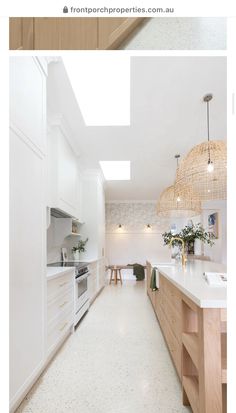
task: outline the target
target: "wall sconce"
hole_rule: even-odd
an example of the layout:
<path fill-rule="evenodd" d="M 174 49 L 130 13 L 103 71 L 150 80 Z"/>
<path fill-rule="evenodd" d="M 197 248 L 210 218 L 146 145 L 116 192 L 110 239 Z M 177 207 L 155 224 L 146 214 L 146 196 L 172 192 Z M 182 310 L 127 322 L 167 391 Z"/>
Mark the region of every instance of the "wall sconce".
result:
<path fill-rule="evenodd" d="M 119 224 L 118 227 L 120 230 L 122 228 L 122 224 Z"/>
<path fill-rule="evenodd" d="M 147 224 L 146 227 L 147 229 L 151 229 L 151 225 L 149 224 Z"/>

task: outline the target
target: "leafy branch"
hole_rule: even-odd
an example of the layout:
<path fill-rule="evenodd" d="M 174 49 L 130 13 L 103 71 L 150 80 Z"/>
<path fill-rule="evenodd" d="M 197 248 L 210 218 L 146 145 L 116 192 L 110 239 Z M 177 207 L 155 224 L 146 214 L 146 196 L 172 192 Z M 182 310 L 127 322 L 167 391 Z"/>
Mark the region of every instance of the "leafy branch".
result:
<path fill-rule="evenodd" d="M 84 240 L 79 240 L 78 244 L 72 248 L 72 252 L 76 252 L 76 251 L 80 252 L 84 252 L 86 251 L 85 246 L 88 241 L 88 237 L 87 239 L 83 241 Z"/>
<path fill-rule="evenodd" d="M 168 245 L 173 237 L 178 237 L 182 239 L 186 244 L 193 242 L 197 239 L 211 246 L 214 245 L 214 241 L 213 241 L 216 237 L 211 232 L 207 232 L 199 222 L 198 224 L 191 226 L 186 226 L 177 234 L 173 235 L 171 231 L 167 232 L 164 232 L 162 235 L 164 241 L 164 245 Z M 181 242 L 177 240 L 173 240 L 173 245 L 177 246 L 181 245 Z"/>

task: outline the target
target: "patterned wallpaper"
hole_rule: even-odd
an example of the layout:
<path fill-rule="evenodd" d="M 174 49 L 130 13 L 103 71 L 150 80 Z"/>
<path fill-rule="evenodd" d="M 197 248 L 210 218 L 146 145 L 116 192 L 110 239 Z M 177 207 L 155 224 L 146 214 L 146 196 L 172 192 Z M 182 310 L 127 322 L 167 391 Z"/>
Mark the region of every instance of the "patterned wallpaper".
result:
<path fill-rule="evenodd" d="M 170 221 L 167 219 L 163 219 L 158 217 L 156 211 L 156 203 L 146 201 L 148 202 L 132 202 L 110 203 L 106 203 L 106 232 L 111 233 L 123 232 L 124 233 L 146 233 L 144 232 L 161 233 L 170 228 Z M 147 229 L 147 224 L 151 224 L 151 229 Z M 120 230 L 117 226 L 121 223 L 122 227 Z"/>

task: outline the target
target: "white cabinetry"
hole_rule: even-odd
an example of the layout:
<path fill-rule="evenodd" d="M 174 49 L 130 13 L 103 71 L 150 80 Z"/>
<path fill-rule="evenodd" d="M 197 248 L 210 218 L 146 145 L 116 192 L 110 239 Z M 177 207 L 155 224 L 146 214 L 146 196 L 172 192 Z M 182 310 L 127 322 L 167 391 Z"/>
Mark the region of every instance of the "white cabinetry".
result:
<path fill-rule="evenodd" d="M 79 181 L 78 160 L 69 142 L 68 135 L 71 133 L 68 127 L 65 126 L 65 122 L 62 117 L 57 117 L 52 122 L 51 126 L 49 127 L 48 148 L 48 206 L 52 208 L 56 208 L 61 210 L 74 217 L 79 218 Z"/>
<path fill-rule="evenodd" d="M 10 199 L 10 409 L 14 409 L 26 393 L 41 370 L 44 362 L 45 303 L 46 235 L 45 159 L 46 125 L 46 73 L 44 60 L 31 57 L 11 57 L 10 62 Z"/>
<path fill-rule="evenodd" d="M 82 222 L 84 222 L 80 232 L 82 238 L 89 238 L 88 242 L 86 246 L 86 252 L 81 255 L 82 259 L 90 261 L 94 260 L 98 260 L 104 257 L 105 251 L 105 205 L 103 183 L 99 174 L 95 172 L 88 172 L 82 176 L 81 190 L 82 208 Z"/>
<path fill-rule="evenodd" d="M 88 279 L 88 287 L 89 291 L 90 303 L 92 303 L 95 299 L 97 295 L 105 285 L 105 266 L 104 259 L 100 259 L 100 260 L 92 262 L 89 264 L 89 268 L 90 276 Z"/>
<path fill-rule="evenodd" d="M 68 272 L 59 274 L 58 277 L 51 279 L 49 278 L 47 282 L 47 356 L 49 357 L 61 344 L 70 332 L 74 322 L 74 269 Z"/>
<path fill-rule="evenodd" d="M 96 261 L 89 264 L 89 269 L 90 275 L 88 278 L 88 287 L 89 293 L 90 303 L 93 302 L 98 292 L 97 287 L 97 261 Z"/>
<path fill-rule="evenodd" d="M 98 290 L 102 289 L 105 285 L 106 276 L 105 269 L 105 260 L 103 257 L 102 259 L 98 261 Z"/>
<path fill-rule="evenodd" d="M 36 150 L 43 154 L 46 153 L 46 89 L 45 75 L 47 70 L 47 64 L 43 59 L 39 59 L 35 57 L 17 57 L 11 58 L 10 69 L 10 107 L 11 127 L 14 129 L 18 136 L 31 145 L 32 149 Z"/>

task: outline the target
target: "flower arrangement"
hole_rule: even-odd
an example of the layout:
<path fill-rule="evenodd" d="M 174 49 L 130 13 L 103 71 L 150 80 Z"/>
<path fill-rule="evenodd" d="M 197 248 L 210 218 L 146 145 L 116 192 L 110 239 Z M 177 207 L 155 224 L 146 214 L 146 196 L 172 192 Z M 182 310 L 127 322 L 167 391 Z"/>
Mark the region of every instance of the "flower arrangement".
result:
<path fill-rule="evenodd" d="M 206 231 L 201 224 L 202 223 L 198 223 L 198 224 L 190 226 L 185 226 L 180 232 L 176 234 L 172 234 L 171 230 L 168 232 L 164 232 L 162 235 L 164 241 L 164 245 L 168 245 L 173 237 L 177 237 L 180 238 L 188 245 L 192 243 L 197 239 L 211 246 L 214 245 L 214 241 L 213 241 L 216 237 L 211 233 Z M 174 240 L 173 243 L 174 246 L 180 246 L 181 242 L 177 240 Z"/>
<path fill-rule="evenodd" d="M 85 246 L 88 241 L 88 237 L 86 240 L 79 240 L 78 244 L 72 248 L 72 252 L 74 253 L 78 251 L 79 252 L 84 252 L 86 251 Z"/>

